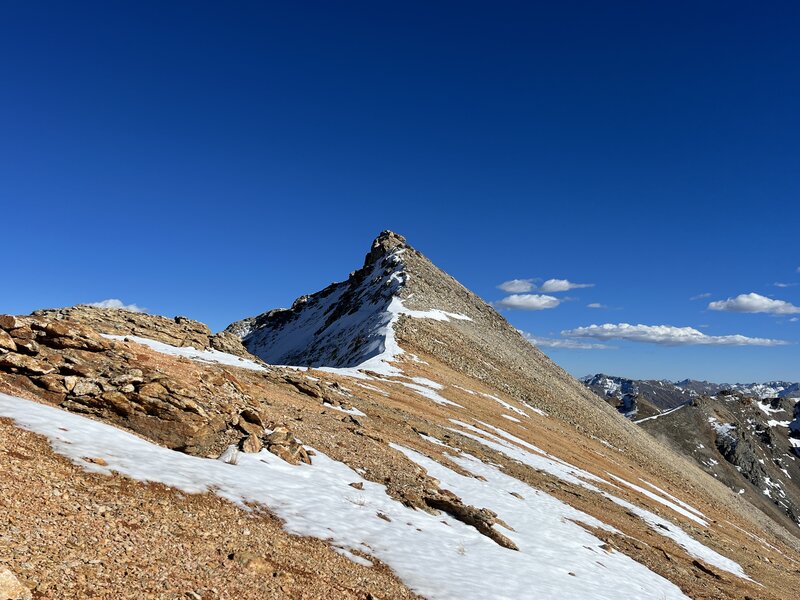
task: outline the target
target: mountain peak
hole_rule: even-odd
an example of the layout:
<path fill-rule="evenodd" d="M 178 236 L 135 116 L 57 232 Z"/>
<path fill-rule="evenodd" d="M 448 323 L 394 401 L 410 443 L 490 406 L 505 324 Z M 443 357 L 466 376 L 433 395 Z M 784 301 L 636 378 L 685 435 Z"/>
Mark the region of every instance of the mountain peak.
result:
<path fill-rule="evenodd" d="M 408 362 L 418 357 L 444 364 L 469 377 L 475 377 L 521 400 L 540 403 L 574 423 L 585 421 L 585 416 L 575 404 L 563 400 L 577 393 L 606 410 L 607 406 L 547 358 L 490 306 L 408 244 L 402 235 L 386 230 L 374 240 L 361 268 L 351 273 L 347 280 L 332 284 L 320 291 L 300 298 L 288 309 L 275 309 L 231 324 L 226 330 L 240 337 L 248 351 L 270 364 L 346 370 L 348 375 L 361 376 L 368 372 L 391 376 L 401 375 Z"/>

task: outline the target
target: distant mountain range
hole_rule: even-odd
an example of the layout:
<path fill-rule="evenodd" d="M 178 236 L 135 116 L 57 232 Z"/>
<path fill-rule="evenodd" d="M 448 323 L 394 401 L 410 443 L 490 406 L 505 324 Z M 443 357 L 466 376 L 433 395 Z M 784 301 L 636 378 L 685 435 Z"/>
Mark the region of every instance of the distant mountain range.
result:
<path fill-rule="evenodd" d="M 662 380 L 636 380 L 600 374 L 582 378 L 584 384 L 643 429 L 678 452 L 692 459 L 704 470 L 766 512 L 778 518 L 776 510 L 800 526 L 800 470 L 798 463 L 800 451 L 800 384 L 780 381 L 743 384 L 720 384 L 688 379 L 677 382 Z"/>
<path fill-rule="evenodd" d="M 718 383 L 689 379 L 679 381 L 659 380 L 638 380 L 599 373 L 581 378 L 582 382 L 593 391 L 616 406 L 618 410 L 628 418 L 641 417 L 648 417 L 663 411 L 672 409 L 686 402 L 696 396 L 715 396 L 719 394 L 735 392 L 745 396 L 761 400 L 769 398 L 784 398 L 793 399 L 800 398 L 800 382 L 774 381 L 759 383 Z"/>

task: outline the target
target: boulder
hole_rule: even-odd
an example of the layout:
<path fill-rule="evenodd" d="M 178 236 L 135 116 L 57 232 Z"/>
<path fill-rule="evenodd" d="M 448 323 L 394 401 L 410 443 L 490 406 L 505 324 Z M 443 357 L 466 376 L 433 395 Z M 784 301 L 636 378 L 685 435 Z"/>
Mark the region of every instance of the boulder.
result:
<path fill-rule="evenodd" d="M 10 335 L 4 330 L 0 329 L 0 351 L 6 351 L 15 352 L 17 349 L 16 344 Z"/>
<path fill-rule="evenodd" d="M 31 600 L 32 594 L 30 590 L 21 584 L 15 575 L 11 571 L 6 568 L 0 567 L 0 599 L 5 600 Z"/>
<path fill-rule="evenodd" d="M 249 423 L 264 427 L 263 421 L 260 415 L 256 409 L 248 407 L 239 412 L 240 418 Z"/>
<path fill-rule="evenodd" d="M 15 370 L 13 371 L 34 375 L 44 375 L 55 372 L 55 368 L 47 363 L 36 359 L 30 356 L 16 353 L 0 354 L 0 370 Z"/>
<path fill-rule="evenodd" d="M 31 355 L 35 355 L 39 353 L 41 348 L 37 342 L 32 339 L 27 340 L 17 340 L 15 344 L 17 348 L 17 352 L 26 354 Z"/>
<path fill-rule="evenodd" d="M 109 348 L 109 341 L 87 328 L 79 325 L 61 321 L 55 321 L 49 323 L 44 326 L 44 336 L 48 339 L 45 343 L 49 346 L 57 348 L 69 348 L 93 351 L 101 351 Z"/>
<path fill-rule="evenodd" d="M 211 348 L 215 349 L 221 352 L 238 356 L 252 360 L 259 360 L 249 353 L 244 346 L 239 338 L 235 335 L 229 332 L 223 331 L 210 337 L 209 341 Z"/>
<path fill-rule="evenodd" d="M 285 426 L 277 426 L 270 434 L 266 436 L 266 441 L 268 444 L 283 445 L 287 445 L 295 442 L 295 438 L 292 432 Z"/>
<path fill-rule="evenodd" d="M 8 330 L 16 329 L 25 325 L 21 318 L 11 315 L 4 314 L 0 316 L 0 328 Z"/>
<path fill-rule="evenodd" d="M 77 396 L 93 396 L 101 394 L 100 386 L 93 380 L 85 378 L 79 378 L 72 387 L 71 393 Z"/>
<path fill-rule="evenodd" d="M 257 453 L 261 451 L 263 447 L 263 445 L 259 437 L 255 435 L 248 435 L 244 438 L 243 438 L 240 444 L 240 448 L 243 452 L 248 453 Z"/>

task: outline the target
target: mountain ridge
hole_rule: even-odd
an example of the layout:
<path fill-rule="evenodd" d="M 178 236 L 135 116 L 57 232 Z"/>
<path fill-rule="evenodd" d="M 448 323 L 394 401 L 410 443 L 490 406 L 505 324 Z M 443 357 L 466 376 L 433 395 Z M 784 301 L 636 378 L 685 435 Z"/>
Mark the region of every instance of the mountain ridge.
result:
<path fill-rule="evenodd" d="M 220 597 L 399 598 L 573 597 L 738 598 L 745 596 L 781 600 L 797 586 L 797 535 L 733 492 L 696 464 L 629 421 L 531 345 L 493 309 L 396 235 L 385 231 L 371 246 L 363 266 L 344 281 L 298 299 L 293 308 L 270 311 L 233 328 L 241 334 L 260 331 L 284 346 L 280 354 L 321 366 L 276 365 L 248 353 L 231 331 L 216 336 L 200 323 L 151 315 L 135 316 L 89 307 L 39 311 L 27 316 L 0 315 L 0 471 L 15 474 L 9 519 L 26 525 L 0 538 L 0 551 L 30 589 L 50 590 L 57 597 L 107 596 L 124 598 L 189 596 L 208 600 Z M 151 543 L 127 548 L 125 530 L 131 523 Z M 151 503 L 168 511 L 174 528 L 147 510 Z M 36 500 L 43 487 L 59 493 L 57 501 Z M 94 543 L 98 529 L 113 531 L 106 546 Z M 91 500 L 94 488 L 114 491 L 100 494 L 104 507 Z M 313 560 L 333 565 L 321 578 Z M 77 541 L 77 550 L 60 543 L 65 533 Z M 79 575 L 60 566 L 82 564 Z M 25 559 L 14 549 L 25 543 Z M 174 579 L 158 577 L 167 568 Z"/>

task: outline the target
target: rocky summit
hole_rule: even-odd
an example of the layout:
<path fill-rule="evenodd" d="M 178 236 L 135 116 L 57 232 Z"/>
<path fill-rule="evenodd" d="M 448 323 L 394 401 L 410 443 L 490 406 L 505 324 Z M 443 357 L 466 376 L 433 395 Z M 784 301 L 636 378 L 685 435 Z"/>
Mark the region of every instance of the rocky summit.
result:
<path fill-rule="evenodd" d="M 490 306 L 434 265 L 401 236 L 387 230 L 373 242 L 362 265 L 345 280 L 298 299 L 291 306 L 236 321 L 219 334 L 193 319 L 83 306 L 0 316 L 0 472 L 3 527 L 0 537 L 0 598 L 384 598 L 723 598 L 779 600 L 794 596 L 800 581 L 797 499 L 788 482 L 800 479 L 792 452 L 794 405 L 789 399 L 755 401 L 739 394 L 642 399 L 642 385 L 625 387 L 628 399 L 599 396 L 550 361 Z M 619 382 L 596 380 L 595 386 L 609 391 Z M 744 494 L 734 484 L 740 475 L 750 483 Z"/>

